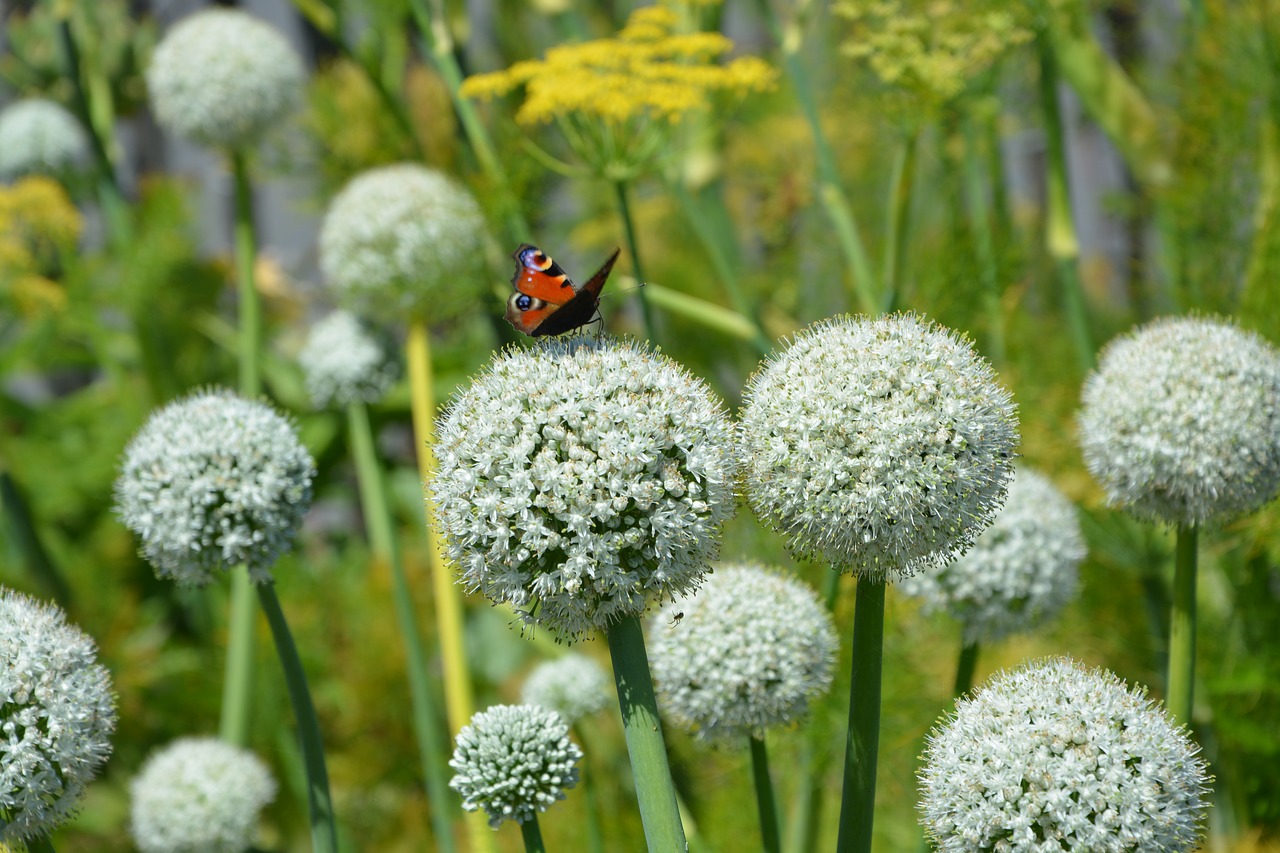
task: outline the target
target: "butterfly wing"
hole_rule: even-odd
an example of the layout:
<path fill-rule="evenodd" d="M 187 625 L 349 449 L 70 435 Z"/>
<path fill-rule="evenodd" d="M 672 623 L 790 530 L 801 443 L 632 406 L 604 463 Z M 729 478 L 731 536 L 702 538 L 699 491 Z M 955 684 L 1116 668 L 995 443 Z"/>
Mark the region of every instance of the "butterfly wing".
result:
<path fill-rule="evenodd" d="M 512 281 L 515 291 L 507 302 L 506 319 L 517 329 L 532 336 L 558 335 L 575 329 L 591 321 L 596 312 L 600 294 L 621 250 L 615 250 L 598 271 L 581 287 L 575 287 L 555 261 L 532 245 L 522 244 L 513 255 L 517 266 Z"/>

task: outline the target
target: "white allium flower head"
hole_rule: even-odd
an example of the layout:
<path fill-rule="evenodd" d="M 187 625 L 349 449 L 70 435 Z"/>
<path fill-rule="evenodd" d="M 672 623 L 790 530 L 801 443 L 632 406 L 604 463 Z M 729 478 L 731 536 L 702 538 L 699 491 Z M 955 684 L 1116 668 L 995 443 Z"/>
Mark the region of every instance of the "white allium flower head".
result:
<path fill-rule="evenodd" d="M 186 17 L 171 28 L 156 47 L 145 77 L 158 123 L 180 135 L 205 145 L 232 149 L 253 145 L 272 127 L 282 121 L 301 100 L 306 77 L 301 60 L 282 35 L 271 26 L 237 9 L 209 8 Z"/>
<path fill-rule="evenodd" d="M 131 784 L 131 833 L 141 853 L 242 853 L 252 845 L 262 809 L 274 799 L 277 787 L 266 765 L 252 752 L 210 737 L 181 738 L 151 755 Z"/>
<path fill-rule="evenodd" d="M 77 628 L 67 623 L 62 610 L 0 587 L 0 725 L 4 740 L 0 763 L 0 843 L 9 844 L 43 835 L 73 815 L 85 790 L 111 753 L 110 737 L 116 722 L 115 700 L 107 670 L 96 662 L 96 647 L 92 640 Z"/>
<path fill-rule="evenodd" d="M 339 303 L 359 314 L 390 323 L 404 321 L 407 317 L 428 317 L 434 322 L 444 322 L 471 310 L 490 282 L 489 258 L 490 238 L 480 207 L 468 190 L 443 173 L 417 164 L 402 164 L 370 169 L 351 180 L 332 200 L 322 225 L 319 240 L 319 264 Z"/>
<path fill-rule="evenodd" d="M 380 400 L 395 382 L 399 366 L 393 357 L 389 341 L 385 335 L 379 335 L 351 313 L 339 310 L 331 313 L 313 325 L 298 359 L 304 371 L 306 387 L 314 405 L 319 409 L 331 404 L 342 406 L 355 402 L 374 403 Z"/>
<path fill-rule="evenodd" d="M 662 708 L 676 724 L 706 740 L 732 743 L 750 736 L 762 736 L 766 728 L 792 723 L 807 714 L 810 703 L 830 688 L 838 643 L 831 617 L 808 585 L 753 564 L 717 568 L 694 595 L 667 605 L 651 619 L 649 651 L 651 665 Z"/>
<path fill-rule="evenodd" d="M 510 603 L 532 622 L 569 641 L 643 611 L 652 603 L 695 589 L 717 552 L 720 526 L 733 514 L 736 452 L 733 427 L 722 405 L 707 385 L 667 357 L 640 344 L 605 338 L 577 338 L 506 350 L 451 401 L 438 426 L 438 471 L 431 484 L 447 549 L 465 585 L 497 603 Z"/>
<path fill-rule="evenodd" d="M 1007 501 L 993 523 L 978 538 L 972 550 L 935 572 L 923 573 L 899 581 L 898 588 L 906 594 L 923 599 L 926 612 L 945 610 L 962 624 L 965 643 L 995 642 L 1010 634 L 1027 631 L 1057 615 L 1076 593 L 1079 564 L 1088 552 L 1074 505 L 1041 473 L 1019 468 L 1009 488 Z"/>
<path fill-rule="evenodd" d="M 945 853 L 1075 851 L 1101 853 L 1152 851 L 1175 853 L 1196 849 L 1207 781 L 1205 766 L 1185 731 L 1172 723 L 1166 711 L 1107 671 L 1089 669 L 1067 658 L 1037 660 L 1015 671 L 996 676 L 969 699 L 959 700 L 955 713 L 928 736 L 921 775 L 921 822 L 936 849 Z"/>
<path fill-rule="evenodd" d="M 87 155 L 88 144 L 85 132 L 72 114 L 56 102 L 40 98 L 29 98 L 12 103 L 0 111 L 0 176 L 10 178 L 31 174 L 55 174 L 70 168 Z"/>
<path fill-rule="evenodd" d="M 449 785 L 463 797 L 463 808 L 467 811 L 485 810 L 490 825 L 496 829 L 504 820 L 513 820 L 520 824 L 547 810 L 554 802 L 565 799 L 565 791 L 574 787 L 580 778 L 576 764 L 584 754 L 569 738 L 568 726 L 555 711 L 539 706 L 527 705 L 497 705 L 476 714 L 457 736 L 453 756 L 448 764 L 456 772 Z"/>
<path fill-rule="evenodd" d="M 524 682 L 521 699 L 524 704 L 537 705 L 556 711 L 570 725 L 583 717 L 603 709 L 609 701 L 611 684 L 608 674 L 591 657 L 575 652 L 570 652 L 558 658 L 543 662 L 533 669 Z"/>
<path fill-rule="evenodd" d="M 1016 408 L 988 365 L 964 338 L 911 314 L 872 318 L 844 316 L 818 322 L 798 334 L 787 348 L 769 358 L 748 382 L 741 416 L 748 500 L 763 523 L 784 533 L 794 553 L 873 580 L 890 580 L 942 565 L 968 548 L 994 516 L 1004 497 L 1018 438 Z"/>
<path fill-rule="evenodd" d="M 1158 319 L 1112 341 L 1103 351 L 1097 370 L 1086 380 L 1079 423 L 1086 466 L 1103 487 L 1111 503 L 1141 518 L 1183 525 L 1222 524 L 1249 513 L 1270 501 L 1280 489 L 1280 352 L 1257 335 L 1237 328 L 1221 318 L 1182 317 Z"/>
<path fill-rule="evenodd" d="M 205 390 L 176 401 L 154 412 L 125 450 L 121 473 L 115 486 L 117 510 L 125 525 L 141 538 L 142 552 L 161 577 L 170 577 L 183 585 L 202 585 L 212 580 L 214 571 L 245 563 L 256 583 L 270 582 L 272 566 L 280 554 L 290 549 L 296 532 L 310 503 L 314 464 L 289 421 L 265 403 L 247 400 L 227 390 Z"/>

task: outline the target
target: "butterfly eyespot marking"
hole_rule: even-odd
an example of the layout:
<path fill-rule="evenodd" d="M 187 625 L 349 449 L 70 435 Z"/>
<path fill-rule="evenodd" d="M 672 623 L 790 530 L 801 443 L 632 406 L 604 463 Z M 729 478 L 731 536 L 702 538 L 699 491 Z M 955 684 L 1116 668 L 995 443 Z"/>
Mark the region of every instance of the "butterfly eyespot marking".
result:
<path fill-rule="evenodd" d="M 534 302 L 533 298 L 525 294 L 519 294 L 515 300 L 515 304 L 518 309 L 523 311 L 528 310 L 532 307 Z"/>

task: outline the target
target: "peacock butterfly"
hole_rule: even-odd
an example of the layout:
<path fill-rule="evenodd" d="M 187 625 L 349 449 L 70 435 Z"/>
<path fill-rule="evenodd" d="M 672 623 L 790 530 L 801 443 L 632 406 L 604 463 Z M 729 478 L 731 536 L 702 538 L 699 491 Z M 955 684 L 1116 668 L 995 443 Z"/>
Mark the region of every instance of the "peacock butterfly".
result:
<path fill-rule="evenodd" d="M 513 254 L 517 266 L 511 282 L 516 291 L 508 299 L 505 317 L 516 329 L 532 336 L 558 335 L 578 328 L 592 321 L 596 314 L 600 295 L 621 249 L 616 249 L 593 276 L 579 288 L 552 258 L 533 245 L 522 243 Z"/>

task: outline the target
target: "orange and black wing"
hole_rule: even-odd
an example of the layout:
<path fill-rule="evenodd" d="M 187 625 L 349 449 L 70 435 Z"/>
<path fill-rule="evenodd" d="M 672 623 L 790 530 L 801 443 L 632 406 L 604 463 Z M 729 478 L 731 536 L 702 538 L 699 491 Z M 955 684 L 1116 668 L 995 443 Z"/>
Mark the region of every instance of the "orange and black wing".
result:
<path fill-rule="evenodd" d="M 515 328 L 532 336 L 558 335 L 585 325 L 595 316 L 600 294 L 621 250 L 615 250 L 598 271 L 580 288 L 576 287 L 556 262 L 535 246 L 523 244 L 512 254 L 517 264 L 512 281 L 515 291 L 507 302 L 506 318 Z"/>

